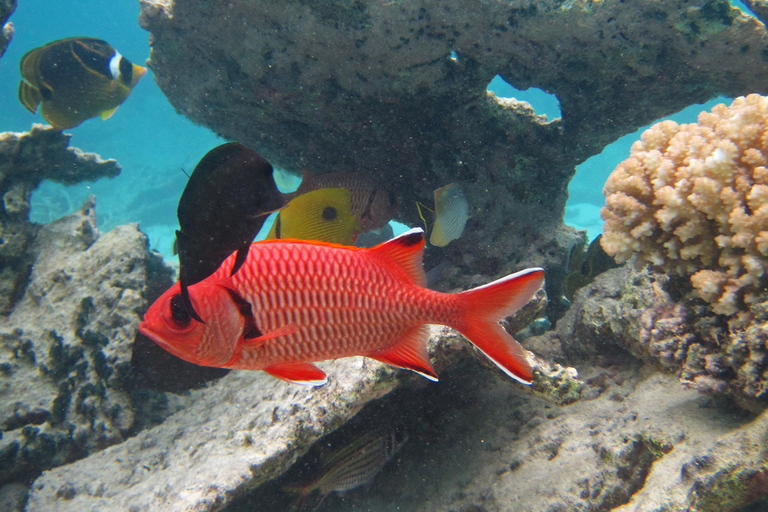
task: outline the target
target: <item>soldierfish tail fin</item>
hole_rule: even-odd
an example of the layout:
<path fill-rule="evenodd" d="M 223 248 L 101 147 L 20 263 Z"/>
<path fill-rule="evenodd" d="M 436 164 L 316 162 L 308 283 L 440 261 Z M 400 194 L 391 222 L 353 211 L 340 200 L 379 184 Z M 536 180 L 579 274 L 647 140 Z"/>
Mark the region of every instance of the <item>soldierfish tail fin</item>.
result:
<path fill-rule="evenodd" d="M 530 268 L 505 277 L 485 285 L 460 293 L 459 296 L 464 303 L 465 313 L 460 325 L 452 325 L 507 374 L 520 382 L 527 384 L 532 383 L 532 370 L 526 359 L 524 349 L 498 322 L 512 314 L 528 303 L 544 281 L 544 271 L 540 268 Z"/>

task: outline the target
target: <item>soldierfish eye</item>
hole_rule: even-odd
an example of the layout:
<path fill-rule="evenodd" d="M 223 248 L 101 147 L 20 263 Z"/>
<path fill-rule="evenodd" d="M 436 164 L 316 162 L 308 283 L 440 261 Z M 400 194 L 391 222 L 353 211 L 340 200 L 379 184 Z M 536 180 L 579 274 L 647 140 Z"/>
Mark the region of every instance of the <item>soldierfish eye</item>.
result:
<path fill-rule="evenodd" d="M 189 313 L 183 303 L 181 294 L 174 294 L 170 301 L 170 307 L 171 317 L 173 321 L 177 326 L 182 327 L 188 326 L 192 319 Z"/>

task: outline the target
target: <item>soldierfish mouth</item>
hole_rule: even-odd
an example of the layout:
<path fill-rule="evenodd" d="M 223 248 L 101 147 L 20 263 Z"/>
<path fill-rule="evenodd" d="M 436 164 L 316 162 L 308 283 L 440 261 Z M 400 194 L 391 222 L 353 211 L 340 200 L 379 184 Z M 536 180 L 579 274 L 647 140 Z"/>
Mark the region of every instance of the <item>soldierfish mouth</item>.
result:
<path fill-rule="evenodd" d="M 160 335 L 151 330 L 147 325 L 146 322 L 140 322 L 139 329 L 140 333 L 149 338 L 161 347 L 172 354 L 183 359 L 185 358 L 180 354 L 178 350 L 163 340 Z"/>

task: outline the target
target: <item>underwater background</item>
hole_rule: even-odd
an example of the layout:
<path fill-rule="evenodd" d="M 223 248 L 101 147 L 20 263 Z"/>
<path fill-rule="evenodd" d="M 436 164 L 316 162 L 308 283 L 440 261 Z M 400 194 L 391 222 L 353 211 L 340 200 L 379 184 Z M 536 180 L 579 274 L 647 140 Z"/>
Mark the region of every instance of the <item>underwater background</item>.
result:
<path fill-rule="evenodd" d="M 175 358 L 136 330 L 152 301 L 170 286 L 174 273 L 145 249 L 143 235 L 125 223 L 137 223 L 154 250 L 177 269 L 179 259 L 172 254 L 177 205 L 192 169 L 209 150 L 228 141 L 177 112 L 157 85 L 151 68 L 110 119 L 91 119 L 72 129 L 70 145 L 117 161 L 123 167 L 118 177 L 68 187 L 45 181 L 32 193 L 30 221 L 44 224 L 32 250 L 29 286 L 0 327 L 0 511 L 9 510 L 84 510 L 339 511 L 450 510 L 460 512 L 604 512 L 755 512 L 768 510 L 768 467 L 763 446 L 768 435 L 768 297 L 744 305 L 745 323 L 732 322 L 692 293 L 687 279 L 656 270 L 606 265 L 592 284 L 579 283 L 580 293 L 567 295 L 574 248 L 586 249 L 580 234 L 552 229 L 554 243 L 522 240 L 523 257 L 504 246 L 497 250 L 510 261 L 483 259 L 500 234 L 443 251 L 428 249 L 427 270 L 446 254 L 457 264 L 446 280 L 451 291 L 487 284 L 491 277 L 526 266 L 546 266 L 547 280 L 566 292 L 547 297 L 543 290 L 503 326 L 522 343 L 535 374 L 532 387 L 511 381 L 452 330 L 432 326 L 428 350 L 440 378 L 439 384 L 365 358 L 343 358 L 323 366 L 330 380 L 320 388 L 299 387 L 261 372 L 198 367 Z M 65 37 L 87 36 L 105 39 L 134 64 L 146 65 L 149 33 L 139 26 L 139 0 L 21 0 L 10 19 L 16 32 L 0 62 L 0 131 L 26 132 L 43 118 L 29 113 L 18 101 L 19 60 L 28 50 Z M 603 232 L 604 185 L 641 133 L 661 118 L 617 140 L 578 166 L 569 184 L 564 223 L 587 232 L 588 242 Z M 496 76 L 487 87 L 499 97 L 524 101 L 551 121 L 561 116 L 558 98 L 535 88 L 519 91 Z M 667 117 L 681 123 L 694 123 L 700 113 L 733 99 L 720 96 Z M 295 189 L 302 169 L 277 170 L 275 179 L 283 192 Z M 484 225 L 483 214 L 471 216 L 469 226 L 504 224 L 506 217 L 495 212 Z M 141 3 L 159 35 L 167 21 Z M 96 195 L 95 234 L 89 223 L 94 207 L 78 210 L 91 194 Z M 528 196 L 512 212 L 537 217 Z M 703 0 L 685 9 L 725 8 L 716 0 Z M 529 223 L 550 229 L 544 214 Z M 185 2 L 216 10 L 217 2 Z M 323 2 L 294 2 L 322 10 Z M 423 179 L 426 192 L 442 184 Z M 408 227 L 394 221 L 396 235 Z"/>
<path fill-rule="evenodd" d="M 91 194 L 97 195 L 99 229 L 108 230 L 117 225 L 129 222 L 139 222 L 141 229 L 148 234 L 152 247 L 172 260 L 171 245 L 177 224 L 176 213 L 177 200 L 187 180 L 182 168 L 190 172 L 207 151 L 225 141 L 204 127 L 197 126 L 175 111 L 155 83 L 150 71 L 111 118 L 103 122 L 91 120 L 67 132 L 73 134 L 72 145 L 117 160 L 124 169 L 118 177 L 69 187 L 46 182 L 33 194 L 31 220 L 42 223 L 51 221 L 73 211 Z M 17 93 L 19 79 L 18 62 L 27 51 L 50 41 L 66 37 L 89 36 L 107 40 L 132 62 L 142 66 L 149 56 L 148 33 L 138 26 L 139 3 L 132 0 L 117 0 L 106 4 L 97 0 L 78 0 L 74 2 L 50 2 L 43 0 L 21 1 L 12 18 L 16 32 L 0 64 L 0 106 L 4 131 L 27 131 L 33 122 L 45 122 L 40 116 L 33 116 L 18 102 Z M 564 223 L 588 231 L 589 238 L 593 239 L 603 230 L 599 211 L 604 202 L 602 188 L 608 175 L 628 154 L 629 148 L 647 126 L 623 137 L 580 165 L 570 183 Z M 537 113 L 547 115 L 551 121 L 561 115 L 557 98 L 534 87 L 521 92 L 497 77 L 487 87 L 501 97 L 510 97 L 529 102 Z M 693 105 L 669 118 L 681 123 L 695 122 L 697 114 L 729 99 L 720 97 L 701 105 Z M 287 178 L 289 189 L 298 183 Z M 747 9 L 741 2 L 736 2 L 740 8 Z"/>

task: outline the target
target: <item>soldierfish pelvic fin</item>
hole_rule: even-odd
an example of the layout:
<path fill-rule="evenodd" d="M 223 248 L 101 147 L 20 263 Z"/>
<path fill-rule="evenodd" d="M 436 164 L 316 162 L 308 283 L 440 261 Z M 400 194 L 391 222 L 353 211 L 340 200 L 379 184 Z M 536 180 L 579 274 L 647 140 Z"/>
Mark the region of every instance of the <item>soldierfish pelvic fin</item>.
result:
<path fill-rule="evenodd" d="M 293 362 L 289 363 L 280 363 L 262 369 L 266 372 L 274 376 L 287 381 L 305 385 L 318 386 L 324 385 L 327 381 L 327 375 L 322 370 L 312 363 L 304 362 Z"/>
<path fill-rule="evenodd" d="M 459 293 L 459 297 L 464 302 L 465 314 L 460 325 L 452 325 L 509 376 L 525 384 L 531 384 L 533 376 L 531 368 L 525 356 L 525 350 L 498 322 L 526 305 L 542 285 L 544 278 L 544 270 L 540 268 L 529 268 L 479 287 Z"/>

